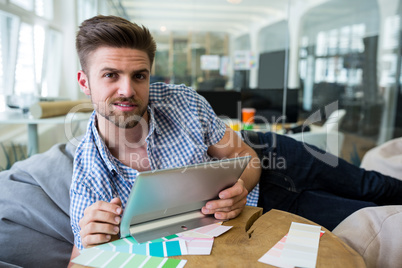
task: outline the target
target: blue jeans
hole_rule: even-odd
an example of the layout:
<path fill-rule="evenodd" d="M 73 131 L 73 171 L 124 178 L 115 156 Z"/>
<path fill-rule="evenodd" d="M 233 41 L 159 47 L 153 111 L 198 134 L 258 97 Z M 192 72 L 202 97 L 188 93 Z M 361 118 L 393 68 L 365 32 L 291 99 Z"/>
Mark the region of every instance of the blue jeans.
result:
<path fill-rule="evenodd" d="M 260 192 L 258 205 L 263 208 L 265 212 L 273 208 L 290 212 L 299 215 L 315 222 L 331 230 L 337 226 L 341 221 L 354 212 L 362 208 L 372 206 L 402 204 L 402 181 L 381 174 L 373 171 L 367 171 L 334 156 L 328 154 L 316 147 L 309 146 L 324 157 L 313 156 L 303 143 L 283 135 L 279 135 L 271 132 L 266 133 L 243 131 L 242 134 L 246 143 L 255 149 L 261 160 L 263 169 L 260 179 Z"/>

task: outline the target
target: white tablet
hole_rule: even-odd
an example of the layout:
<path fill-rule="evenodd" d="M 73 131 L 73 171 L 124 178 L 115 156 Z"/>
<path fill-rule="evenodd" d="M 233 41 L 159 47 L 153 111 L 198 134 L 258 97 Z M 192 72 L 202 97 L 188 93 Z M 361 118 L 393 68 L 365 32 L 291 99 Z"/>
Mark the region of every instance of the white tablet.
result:
<path fill-rule="evenodd" d="M 120 229 L 121 237 L 131 236 L 139 243 L 148 241 L 178 233 L 188 229 L 192 229 L 223 220 L 217 220 L 211 215 L 205 215 L 201 213 L 201 208 L 205 205 L 207 201 L 217 199 L 219 192 L 234 185 L 245 169 L 251 156 L 202 163 L 183 167 L 143 172 L 139 173 L 130 194 L 127 205 L 123 214 Z"/>

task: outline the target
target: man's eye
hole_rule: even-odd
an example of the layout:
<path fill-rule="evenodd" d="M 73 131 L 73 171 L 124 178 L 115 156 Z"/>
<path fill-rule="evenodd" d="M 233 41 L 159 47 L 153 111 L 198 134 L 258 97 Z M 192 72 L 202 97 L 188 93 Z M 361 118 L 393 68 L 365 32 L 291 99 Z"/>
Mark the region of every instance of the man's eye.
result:
<path fill-rule="evenodd" d="M 117 76 L 113 73 L 106 73 L 104 76 L 107 78 L 114 78 Z"/>
<path fill-rule="evenodd" d="M 137 74 L 136 73 L 135 78 L 140 79 L 145 79 L 145 76 L 141 74 Z"/>

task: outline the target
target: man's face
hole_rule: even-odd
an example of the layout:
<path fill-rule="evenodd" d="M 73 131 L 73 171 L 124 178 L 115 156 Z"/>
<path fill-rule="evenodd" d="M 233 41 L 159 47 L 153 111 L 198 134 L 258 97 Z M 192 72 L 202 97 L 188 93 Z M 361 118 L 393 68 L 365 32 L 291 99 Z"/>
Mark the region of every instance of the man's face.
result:
<path fill-rule="evenodd" d="M 86 95 L 91 96 L 92 102 L 100 120 L 99 116 L 104 118 L 121 128 L 131 128 L 135 126 L 144 115 L 147 109 L 149 98 L 149 80 L 151 68 L 150 60 L 145 52 L 135 49 L 125 48 L 100 47 L 88 56 L 88 74 L 81 71 L 78 72 L 78 81 L 81 88 Z"/>

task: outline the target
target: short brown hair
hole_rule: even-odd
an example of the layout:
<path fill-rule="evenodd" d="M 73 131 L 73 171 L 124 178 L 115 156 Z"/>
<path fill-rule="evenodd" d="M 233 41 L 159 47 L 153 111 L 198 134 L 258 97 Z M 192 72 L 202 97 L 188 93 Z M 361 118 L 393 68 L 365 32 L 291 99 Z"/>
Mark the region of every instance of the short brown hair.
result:
<path fill-rule="evenodd" d="M 87 72 L 88 63 L 87 58 L 90 53 L 101 47 L 131 48 L 140 50 L 146 52 L 149 58 L 151 67 L 155 56 L 156 48 L 156 44 L 152 36 L 147 28 L 143 26 L 141 27 L 136 24 L 117 16 L 108 16 L 98 15 L 83 22 L 79 28 L 76 38 L 76 48 L 83 71 Z"/>

